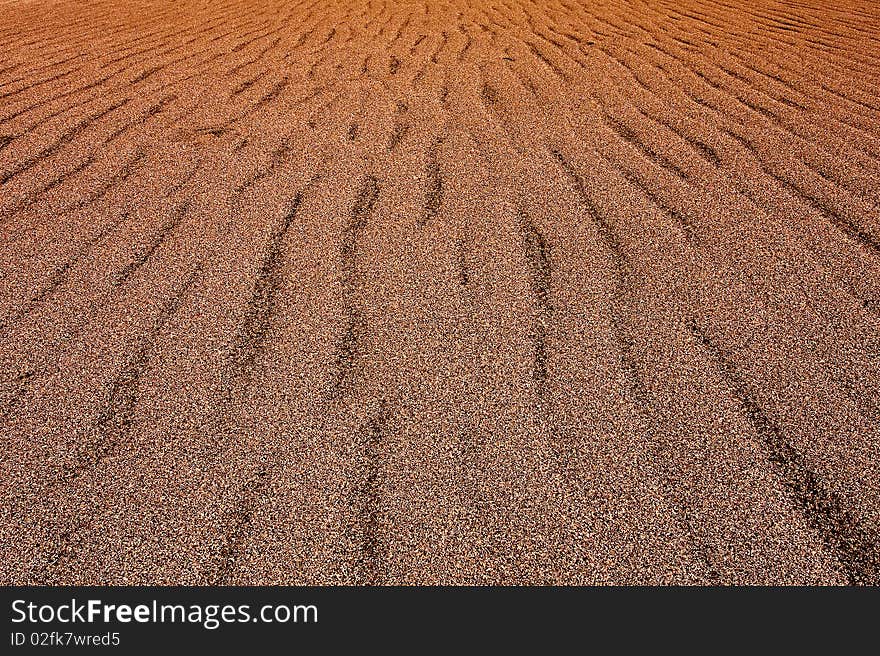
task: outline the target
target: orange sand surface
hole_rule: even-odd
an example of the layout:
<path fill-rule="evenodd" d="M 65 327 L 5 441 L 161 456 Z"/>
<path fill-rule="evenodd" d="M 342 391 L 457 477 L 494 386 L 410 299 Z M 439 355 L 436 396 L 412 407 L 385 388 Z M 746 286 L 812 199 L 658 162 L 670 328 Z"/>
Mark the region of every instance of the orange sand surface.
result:
<path fill-rule="evenodd" d="M 579 0 L 2 1 L 0 5 L 0 574 L 2 583 L 343 584 L 478 583 L 879 583 L 880 567 L 880 6 L 872 2 L 669 0 L 616 2 Z"/>

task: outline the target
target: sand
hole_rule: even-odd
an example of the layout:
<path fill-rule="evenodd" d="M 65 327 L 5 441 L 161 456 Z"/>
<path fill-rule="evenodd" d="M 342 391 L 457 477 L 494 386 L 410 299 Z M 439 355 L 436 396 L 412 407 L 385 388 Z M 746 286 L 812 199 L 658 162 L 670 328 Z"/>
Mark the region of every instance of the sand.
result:
<path fill-rule="evenodd" d="M 0 1 L 0 518 L 0 582 L 60 584 L 877 584 L 880 577 L 880 10 L 872 2 L 686 1 L 589 2 L 582 0 L 156 2 Z"/>

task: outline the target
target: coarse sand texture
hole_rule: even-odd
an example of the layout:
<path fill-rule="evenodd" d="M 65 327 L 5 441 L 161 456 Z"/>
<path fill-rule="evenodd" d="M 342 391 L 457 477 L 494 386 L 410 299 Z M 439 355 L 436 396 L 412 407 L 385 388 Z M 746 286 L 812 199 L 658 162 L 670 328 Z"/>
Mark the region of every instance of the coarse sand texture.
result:
<path fill-rule="evenodd" d="M 777 0 L 143 0 L 0 0 L 0 582 L 7 584 L 878 584 L 880 572 L 880 3 Z"/>

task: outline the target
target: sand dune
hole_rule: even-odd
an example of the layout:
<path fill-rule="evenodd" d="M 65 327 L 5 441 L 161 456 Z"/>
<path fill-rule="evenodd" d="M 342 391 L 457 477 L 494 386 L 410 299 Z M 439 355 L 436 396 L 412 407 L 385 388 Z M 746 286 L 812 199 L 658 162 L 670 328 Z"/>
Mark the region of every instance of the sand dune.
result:
<path fill-rule="evenodd" d="M 4 583 L 346 583 L 879 583 L 880 565 L 880 8 L 870 2 L 771 1 L 401 0 L 141 2 L 0 2 L 0 487 L 0 580 Z"/>

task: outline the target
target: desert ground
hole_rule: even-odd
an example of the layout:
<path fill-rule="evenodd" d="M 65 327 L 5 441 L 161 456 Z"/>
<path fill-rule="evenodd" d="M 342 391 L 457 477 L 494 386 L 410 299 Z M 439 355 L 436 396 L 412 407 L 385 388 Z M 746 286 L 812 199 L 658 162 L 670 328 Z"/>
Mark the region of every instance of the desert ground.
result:
<path fill-rule="evenodd" d="M 766 0 L 550 0 L 1 1 L 0 16 L 0 581 L 9 584 L 877 584 L 880 579 L 880 9 L 876 3 Z"/>

